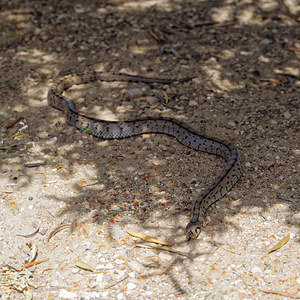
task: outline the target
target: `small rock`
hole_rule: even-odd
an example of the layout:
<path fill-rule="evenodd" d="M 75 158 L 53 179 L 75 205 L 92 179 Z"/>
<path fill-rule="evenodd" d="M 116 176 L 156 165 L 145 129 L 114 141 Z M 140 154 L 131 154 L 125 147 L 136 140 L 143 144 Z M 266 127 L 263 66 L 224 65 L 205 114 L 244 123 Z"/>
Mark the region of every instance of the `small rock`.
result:
<path fill-rule="evenodd" d="M 125 299 L 125 297 L 124 293 L 119 293 L 117 296 L 117 298 L 118 300 Z"/>
<path fill-rule="evenodd" d="M 154 105 L 158 103 L 158 99 L 156 97 L 148 96 L 147 95 L 146 100 L 150 105 Z"/>
<path fill-rule="evenodd" d="M 133 89 L 127 90 L 126 93 L 131 97 L 135 99 L 136 99 L 142 96 L 142 94 L 143 94 L 141 90 L 137 88 L 135 88 Z"/>
<path fill-rule="evenodd" d="M 44 139 L 48 138 L 49 134 L 49 133 L 45 131 L 41 131 L 36 134 L 40 139 Z"/>
<path fill-rule="evenodd" d="M 285 118 L 286 119 L 290 119 L 291 118 L 291 114 L 287 111 L 285 112 L 283 113 L 285 114 L 283 114 Z"/>
<path fill-rule="evenodd" d="M 127 289 L 130 290 L 132 290 L 136 288 L 136 285 L 132 283 L 128 283 L 127 285 Z"/>
<path fill-rule="evenodd" d="M 66 299 L 76 298 L 77 300 L 77 294 L 70 292 L 64 289 L 60 291 L 59 294 L 59 298 Z"/>
<path fill-rule="evenodd" d="M 259 42 L 263 45 L 266 45 L 271 43 L 272 42 L 268 39 L 266 38 L 260 41 L 262 42 Z"/>
<path fill-rule="evenodd" d="M 45 235 L 47 233 L 48 229 L 47 227 L 42 227 L 39 229 L 39 233 L 42 235 Z"/>
<path fill-rule="evenodd" d="M 173 256 L 167 253 L 163 252 L 161 252 L 158 256 L 159 260 L 164 264 L 171 262 L 173 260 Z"/>
<path fill-rule="evenodd" d="M 74 281 L 72 282 L 78 282 L 82 280 L 83 279 L 85 278 L 80 274 L 76 274 L 74 275 L 72 280 Z"/>
<path fill-rule="evenodd" d="M 234 121 L 230 121 L 229 120 L 228 125 L 232 127 L 236 127 L 236 123 Z"/>
<path fill-rule="evenodd" d="M 131 269 L 134 271 L 138 273 L 143 273 L 146 269 L 143 265 L 137 262 L 131 262 L 129 263 L 128 263 Z"/>
<path fill-rule="evenodd" d="M 205 99 L 209 102 L 213 102 L 217 99 L 213 96 L 209 96 Z"/>
<path fill-rule="evenodd" d="M 103 278 L 104 274 L 102 273 L 98 273 L 100 274 L 97 274 L 96 278 L 96 282 L 99 283 L 103 282 Z"/>
<path fill-rule="evenodd" d="M 188 97 L 185 95 L 181 95 L 179 98 L 180 101 L 187 100 L 188 100 Z"/>
<path fill-rule="evenodd" d="M 251 272 L 254 273 L 262 273 L 262 272 L 261 268 L 257 266 L 253 266 L 251 269 Z"/>
<path fill-rule="evenodd" d="M 198 103 L 194 100 L 190 100 L 188 104 L 190 106 L 198 106 Z"/>

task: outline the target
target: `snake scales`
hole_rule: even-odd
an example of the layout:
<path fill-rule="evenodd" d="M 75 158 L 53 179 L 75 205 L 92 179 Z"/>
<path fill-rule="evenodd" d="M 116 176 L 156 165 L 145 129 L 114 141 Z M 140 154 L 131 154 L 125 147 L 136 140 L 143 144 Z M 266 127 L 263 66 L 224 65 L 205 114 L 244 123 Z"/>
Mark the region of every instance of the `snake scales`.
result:
<path fill-rule="evenodd" d="M 120 139 L 147 133 L 159 133 L 169 135 L 174 137 L 182 144 L 196 151 L 201 151 L 220 156 L 226 160 L 227 162 L 224 168 L 217 178 L 196 199 L 193 204 L 190 221 L 186 227 L 186 240 L 196 239 L 200 233 L 205 214 L 208 208 L 222 197 L 229 191 L 242 175 L 242 165 L 238 151 L 234 145 L 222 140 L 202 135 L 176 121 L 162 118 L 156 119 L 148 119 L 118 122 L 113 122 L 95 119 L 79 113 L 76 109 L 72 101 L 62 95 L 63 91 L 74 85 L 85 84 L 98 81 L 125 81 L 130 82 L 153 83 L 170 84 L 178 80 L 150 78 L 125 74 L 120 74 L 104 73 L 91 71 L 83 74 L 70 74 L 55 82 L 50 88 L 48 95 L 48 104 L 53 107 L 61 111 L 65 114 L 68 124 L 77 128 L 82 129 L 96 137 L 103 139 Z"/>

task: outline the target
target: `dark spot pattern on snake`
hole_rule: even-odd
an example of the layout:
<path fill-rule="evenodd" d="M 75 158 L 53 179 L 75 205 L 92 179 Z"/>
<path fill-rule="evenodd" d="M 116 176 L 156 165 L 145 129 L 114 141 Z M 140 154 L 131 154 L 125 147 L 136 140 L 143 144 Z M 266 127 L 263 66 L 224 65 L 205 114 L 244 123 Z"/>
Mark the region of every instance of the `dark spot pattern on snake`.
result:
<path fill-rule="evenodd" d="M 191 79 L 188 78 L 179 80 L 152 78 L 124 74 L 104 73 L 92 71 L 81 74 L 71 74 L 64 77 L 53 84 L 50 88 L 48 94 L 48 104 L 64 113 L 69 124 L 96 137 L 104 139 L 117 139 L 129 137 L 145 133 L 160 133 L 169 135 L 174 137 L 183 145 L 197 151 L 201 151 L 220 156 L 227 161 L 225 166 L 219 175 L 197 198 L 193 204 L 191 215 L 191 219 L 186 228 L 186 236 L 187 240 L 196 239 L 200 233 L 200 229 L 203 223 L 203 219 L 208 208 L 226 194 L 240 178 L 242 174 L 242 163 L 237 148 L 233 145 L 225 141 L 199 134 L 185 125 L 174 120 L 161 118 L 155 119 L 148 119 L 119 122 L 112 122 L 94 119 L 78 113 L 73 102 L 62 95 L 63 91 L 76 84 L 84 84 L 97 81 L 122 81 L 129 82 L 170 84 L 175 81 L 183 82 Z"/>

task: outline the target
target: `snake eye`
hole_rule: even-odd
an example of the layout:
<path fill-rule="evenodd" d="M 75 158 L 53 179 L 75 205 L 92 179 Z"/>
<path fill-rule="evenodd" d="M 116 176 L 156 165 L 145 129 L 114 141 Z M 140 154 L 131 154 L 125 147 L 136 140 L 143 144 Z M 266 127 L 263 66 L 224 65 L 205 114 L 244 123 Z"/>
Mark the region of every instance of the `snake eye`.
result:
<path fill-rule="evenodd" d="M 195 231 L 197 235 L 200 234 L 201 228 L 200 227 L 196 227 L 195 230 Z"/>

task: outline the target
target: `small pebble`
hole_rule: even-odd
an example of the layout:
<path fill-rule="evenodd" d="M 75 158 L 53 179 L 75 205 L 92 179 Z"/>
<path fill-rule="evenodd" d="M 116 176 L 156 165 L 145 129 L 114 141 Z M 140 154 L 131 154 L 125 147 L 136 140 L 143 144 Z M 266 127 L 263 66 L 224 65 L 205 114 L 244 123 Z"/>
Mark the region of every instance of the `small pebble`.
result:
<path fill-rule="evenodd" d="M 132 283 L 128 283 L 127 285 L 127 289 L 130 290 L 132 290 L 136 288 L 136 285 Z"/>
<path fill-rule="evenodd" d="M 169 254 L 164 252 L 160 252 L 160 254 L 158 256 L 159 260 L 164 264 L 165 264 L 173 260 L 173 256 Z"/>
<path fill-rule="evenodd" d="M 272 42 L 268 39 L 266 38 L 260 41 L 262 42 L 259 42 L 263 45 L 271 44 L 269 43 Z"/>
<path fill-rule="evenodd" d="M 236 123 L 233 121 L 229 121 L 228 124 L 229 125 L 232 127 L 236 127 Z"/>
<path fill-rule="evenodd" d="M 140 89 L 136 88 L 128 90 L 125 92 L 131 97 L 136 99 L 137 98 L 141 97 L 143 93 L 142 92 Z"/>
<path fill-rule="evenodd" d="M 66 299 L 76 298 L 77 300 L 77 294 L 68 291 L 64 289 L 60 291 L 59 294 L 59 298 Z"/>
<path fill-rule="evenodd" d="M 285 112 L 283 113 L 285 114 L 283 114 L 285 118 L 286 119 L 290 119 L 291 118 L 291 114 L 287 111 Z"/>
<path fill-rule="evenodd" d="M 257 266 L 253 266 L 251 269 L 251 272 L 254 273 L 262 273 L 262 272 L 261 268 Z"/>
<path fill-rule="evenodd" d="M 97 283 L 99 283 L 103 282 L 103 278 L 104 274 L 103 273 L 99 273 L 98 275 L 97 273 L 96 279 Z"/>
<path fill-rule="evenodd" d="M 129 263 L 128 263 L 131 269 L 134 271 L 138 273 L 143 273 L 146 269 L 143 265 L 137 262 L 131 262 Z"/>
<path fill-rule="evenodd" d="M 43 227 L 39 229 L 39 233 L 42 235 L 45 235 L 47 233 L 48 229 L 49 228 Z"/>
<path fill-rule="evenodd" d="M 188 104 L 190 106 L 198 106 L 198 103 L 194 100 L 190 100 Z"/>
<path fill-rule="evenodd" d="M 80 274 L 75 274 L 72 279 L 74 283 L 75 282 L 78 282 L 82 280 L 83 279 L 85 278 Z"/>

